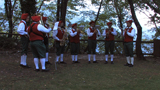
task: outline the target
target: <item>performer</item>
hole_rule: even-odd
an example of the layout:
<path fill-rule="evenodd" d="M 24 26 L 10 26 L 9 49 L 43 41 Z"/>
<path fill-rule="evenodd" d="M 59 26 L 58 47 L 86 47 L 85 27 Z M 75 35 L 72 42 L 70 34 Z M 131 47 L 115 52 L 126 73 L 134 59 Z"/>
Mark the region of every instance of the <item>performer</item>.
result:
<path fill-rule="evenodd" d="M 39 71 L 39 59 L 40 59 L 42 70 L 43 71 L 49 71 L 49 69 L 46 69 L 45 64 L 45 58 L 46 48 L 44 44 L 44 38 L 47 32 L 48 34 L 51 30 L 50 28 L 48 29 L 43 26 L 44 25 L 39 24 L 40 18 L 40 16 L 33 16 L 31 17 L 33 22 L 30 26 L 29 25 L 28 31 L 30 38 L 29 37 L 31 49 L 34 57 L 34 63 L 36 68 L 35 71 Z"/>
<path fill-rule="evenodd" d="M 29 41 L 29 39 L 28 34 L 26 30 L 27 30 L 27 26 L 26 22 L 30 21 L 29 20 L 29 14 L 28 13 L 24 13 L 21 15 L 21 19 L 22 19 L 18 27 L 17 33 L 18 32 L 20 34 L 22 47 L 21 56 L 20 66 L 23 67 L 29 68 L 31 67 L 27 64 L 26 59 L 27 61 L 27 52 Z"/>
<path fill-rule="evenodd" d="M 96 48 L 97 41 L 96 40 L 97 36 L 98 36 L 102 35 L 101 34 L 98 29 L 94 29 L 93 27 L 95 26 L 95 22 L 93 21 L 92 21 L 88 24 L 92 27 L 89 27 L 87 31 L 88 39 L 88 63 L 92 63 L 90 61 L 91 52 L 92 50 L 93 58 L 93 63 L 98 63 L 96 60 L 96 50 L 95 52 Z"/>
<path fill-rule="evenodd" d="M 51 64 L 48 59 L 49 51 L 49 34 L 48 32 L 45 36 L 44 41 L 44 43 L 46 47 L 46 54 L 45 63 L 47 64 Z M 43 18 L 44 27 L 47 27 L 45 28 L 50 29 L 49 24 L 46 23 L 47 19 L 47 17 L 43 17 L 42 20 Z"/>
<path fill-rule="evenodd" d="M 63 25 L 63 23 L 64 22 L 60 21 L 55 23 L 55 27 L 58 27 L 58 29 L 56 30 L 53 29 L 53 38 L 55 39 L 56 45 L 56 56 L 57 54 L 56 59 L 56 63 L 59 63 L 59 57 L 61 59 L 60 62 L 62 64 L 67 64 L 67 63 L 63 61 L 63 57 L 65 46 L 66 45 L 60 46 L 60 42 L 64 40 L 62 40 L 64 33 L 66 33 L 68 32 L 65 32 L 63 28 L 62 29 Z"/>
<path fill-rule="evenodd" d="M 110 49 L 111 59 L 111 64 L 114 64 L 113 61 L 114 54 L 113 56 L 114 52 L 114 47 L 115 43 L 114 40 L 114 36 L 118 34 L 117 33 L 115 29 L 113 28 L 112 27 L 112 22 L 108 22 L 107 25 L 108 25 L 108 29 L 104 30 L 102 36 L 106 37 L 105 38 L 105 61 L 106 59 L 105 64 L 109 63 L 108 62 L 108 57 L 109 51 Z"/>
<path fill-rule="evenodd" d="M 72 62 L 75 63 L 80 63 L 77 59 L 79 51 L 80 45 L 80 39 L 79 41 L 80 36 L 82 36 L 82 34 L 80 32 L 80 30 L 77 30 L 77 23 L 76 23 L 72 25 L 72 30 L 70 32 L 70 38 L 71 48 L 71 52 Z"/>
<path fill-rule="evenodd" d="M 124 31 L 123 33 L 124 39 L 124 48 L 126 56 L 127 62 L 124 66 L 126 66 L 133 67 L 134 63 L 133 50 L 133 39 L 135 35 L 135 29 L 131 27 L 132 23 L 132 20 L 128 20 L 130 21 L 126 21 L 127 25 L 127 27 Z"/>

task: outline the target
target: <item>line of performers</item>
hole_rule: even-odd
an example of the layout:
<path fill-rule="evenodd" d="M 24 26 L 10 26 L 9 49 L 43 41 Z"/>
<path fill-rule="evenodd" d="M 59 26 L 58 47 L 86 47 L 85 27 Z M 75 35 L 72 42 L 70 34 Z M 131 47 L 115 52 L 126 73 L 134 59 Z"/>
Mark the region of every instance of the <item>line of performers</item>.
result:
<path fill-rule="evenodd" d="M 33 21 L 31 25 L 27 27 L 26 22 L 30 21 L 29 20 L 29 15 L 28 13 L 24 13 L 21 15 L 21 19 L 22 19 L 18 27 L 17 33 L 18 32 L 19 33 L 21 38 L 22 48 L 20 64 L 21 67 L 30 68 L 26 61 L 27 59 L 27 52 L 29 41 L 30 43 L 31 49 L 33 54 L 35 67 L 36 68 L 35 71 L 40 71 L 39 64 L 39 60 L 41 64 L 41 71 L 43 71 L 45 72 L 50 70 L 46 68 L 46 64 L 51 64 L 48 60 L 48 50 L 49 52 L 48 41 L 49 33 L 52 29 L 53 31 L 53 38 L 55 39 L 56 45 L 55 43 L 56 51 L 56 63 L 61 64 L 65 64 L 67 63 L 63 61 L 63 56 L 65 47 L 64 45 L 60 45 L 64 40 L 63 41 L 63 37 L 66 32 L 64 28 L 63 29 L 64 23 L 61 21 L 57 21 L 54 26 L 55 27 L 51 29 L 47 23 L 46 24 L 47 17 L 43 17 L 42 20 L 43 18 L 44 25 L 40 24 L 39 22 L 41 18 L 42 17 L 38 16 L 33 16 L 31 17 L 32 21 Z M 90 65 L 91 61 L 91 54 L 93 57 L 93 63 L 98 63 L 96 59 L 96 53 L 97 37 L 99 36 L 103 36 L 105 39 L 105 64 L 109 63 L 108 62 L 108 58 L 109 52 L 110 50 L 111 64 L 114 64 L 113 60 L 114 56 L 114 47 L 115 43 L 114 40 L 114 36 L 117 35 L 116 29 L 112 28 L 112 22 L 108 22 L 107 25 L 108 25 L 108 29 L 105 29 L 101 35 L 100 31 L 98 29 L 94 28 L 95 24 L 94 20 L 89 23 L 90 27 L 87 29 L 88 43 L 88 62 Z M 126 21 L 127 27 L 124 31 L 123 33 L 124 39 L 124 48 L 126 56 L 127 62 L 124 66 L 126 66 L 133 67 L 134 63 L 133 50 L 133 39 L 135 35 L 135 29 L 131 27 L 132 23 L 132 20 L 128 20 L 130 21 Z M 78 54 L 80 46 L 80 38 L 82 35 L 80 31 L 80 30 L 77 29 L 77 24 L 75 23 L 76 24 L 72 24 L 72 31 L 71 29 L 69 33 L 70 37 L 71 53 L 72 62 L 75 63 L 80 63 L 78 60 Z"/>

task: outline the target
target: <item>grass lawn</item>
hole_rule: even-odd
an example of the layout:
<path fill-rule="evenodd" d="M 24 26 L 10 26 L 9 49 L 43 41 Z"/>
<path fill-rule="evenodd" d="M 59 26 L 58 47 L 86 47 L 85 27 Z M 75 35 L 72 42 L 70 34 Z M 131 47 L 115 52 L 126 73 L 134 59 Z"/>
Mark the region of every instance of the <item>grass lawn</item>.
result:
<path fill-rule="evenodd" d="M 0 90 L 160 90 L 160 63 L 158 59 L 152 58 L 147 58 L 147 61 L 141 61 L 135 60 L 135 64 L 133 68 L 128 67 L 122 65 L 126 63 L 125 57 L 118 56 L 114 59 L 114 63 L 112 66 L 110 63 L 106 64 L 104 64 L 104 60 L 98 60 L 99 64 L 93 64 L 95 63 L 88 64 L 87 61 L 86 55 L 79 55 L 80 59 L 78 60 L 82 63 L 78 64 L 72 64 L 71 60 L 70 55 L 64 55 L 64 61 L 68 62 L 67 63 L 66 65 L 57 65 L 58 69 L 59 70 L 55 70 L 55 68 L 54 64 L 46 66 L 51 69 L 50 70 L 49 72 L 35 72 L 34 70 L 34 66 L 33 59 L 31 53 L 29 53 L 27 61 L 28 63 L 32 68 L 27 69 L 19 66 L 20 56 L 19 52 L 17 55 L 17 53 L 15 54 L 0 54 Z M 50 54 L 50 56 L 49 60 L 53 63 L 55 58 L 54 54 Z"/>

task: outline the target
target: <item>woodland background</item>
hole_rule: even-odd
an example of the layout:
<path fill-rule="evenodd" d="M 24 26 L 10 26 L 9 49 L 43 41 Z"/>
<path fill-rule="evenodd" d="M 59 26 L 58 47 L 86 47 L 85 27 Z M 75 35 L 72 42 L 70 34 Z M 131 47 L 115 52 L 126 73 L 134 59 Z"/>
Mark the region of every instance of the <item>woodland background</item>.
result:
<path fill-rule="evenodd" d="M 5 1 L 0 1 L 4 3 L 3 7 L 0 8 L 0 34 L 1 32 L 0 37 L 1 37 L 0 42 L 0 49 L 3 50 L 10 50 L 19 48 L 20 44 L 20 37 L 13 34 L 17 34 L 17 28 L 19 23 L 21 19 L 20 18 L 22 13 L 29 13 L 31 17 L 34 13 L 43 13 L 43 15 L 48 17 L 48 22 L 52 28 L 52 23 L 55 21 L 63 20 L 64 21 L 66 26 L 70 25 L 68 24 L 78 23 L 78 26 L 83 25 L 84 27 L 83 33 L 84 32 L 85 34 L 87 29 L 90 25 L 88 24 L 91 20 L 95 20 L 98 16 L 97 20 L 96 25 L 100 25 L 99 29 L 102 33 L 105 28 L 107 28 L 106 23 L 110 21 L 112 21 L 114 26 L 117 30 L 118 35 L 117 35 L 115 40 L 123 41 L 123 37 L 119 37 L 121 36 L 121 32 L 125 29 L 126 26 L 125 21 L 130 19 L 134 20 L 135 26 L 136 26 L 137 34 L 134 40 L 137 42 L 134 42 L 134 53 L 135 51 L 137 57 L 141 59 L 145 59 L 143 53 L 153 53 L 153 43 L 149 43 L 145 44 L 141 42 L 144 41 L 151 41 L 151 42 L 155 39 L 158 39 L 160 35 L 160 1 L 158 0 L 90 0 L 56 0 L 3 0 Z M 145 38 L 144 38 L 141 24 L 140 24 L 135 12 L 138 12 L 136 11 L 143 13 L 148 17 L 148 21 L 147 25 L 149 26 L 154 25 L 154 27 L 149 30 L 146 31 Z M 115 54 L 123 54 L 123 43 L 121 42 L 116 42 L 115 49 Z M 97 53 L 102 54 L 104 53 L 104 42 L 98 42 Z M 82 41 L 81 44 L 81 50 L 85 50 L 87 46 L 87 45 L 86 41 Z M 50 40 L 50 48 L 54 47 L 54 41 L 51 37 Z M 81 39 L 86 40 L 87 40 L 87 36 L 84 35 Z M 104 40 L 104 38 L 99 36 L 99 40 Z M 89 9 L 89 7 L 93 7 L 96 9 Z M 87 2 L 92 2 L 89 6 Z M 28 23 L 29 26 L 31 22 L 31 19 Z M 100 5 L 101 7 L 100 11 L 98 11 Z M 52 31 L 50 34 L 52 38 Z M 83 51 L 81 51 L 81 53 L 86 53 Z M 3 34 L 5 33 L 10 33 L 8 34 Z M 147 37 L 146 35 L 147 33 L 148 35 Z"/>

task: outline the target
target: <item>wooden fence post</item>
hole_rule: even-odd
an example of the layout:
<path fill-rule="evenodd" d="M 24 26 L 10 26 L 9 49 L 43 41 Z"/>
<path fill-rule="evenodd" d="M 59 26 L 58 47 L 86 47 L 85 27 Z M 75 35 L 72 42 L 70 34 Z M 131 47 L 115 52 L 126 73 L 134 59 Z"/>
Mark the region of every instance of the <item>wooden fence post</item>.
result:
<path fill-rule="evenodd" d="M 153 51 L 154 57 L 160 57 L 160 40 L 155 39 L 154 42 L 154 53 Z"/>

